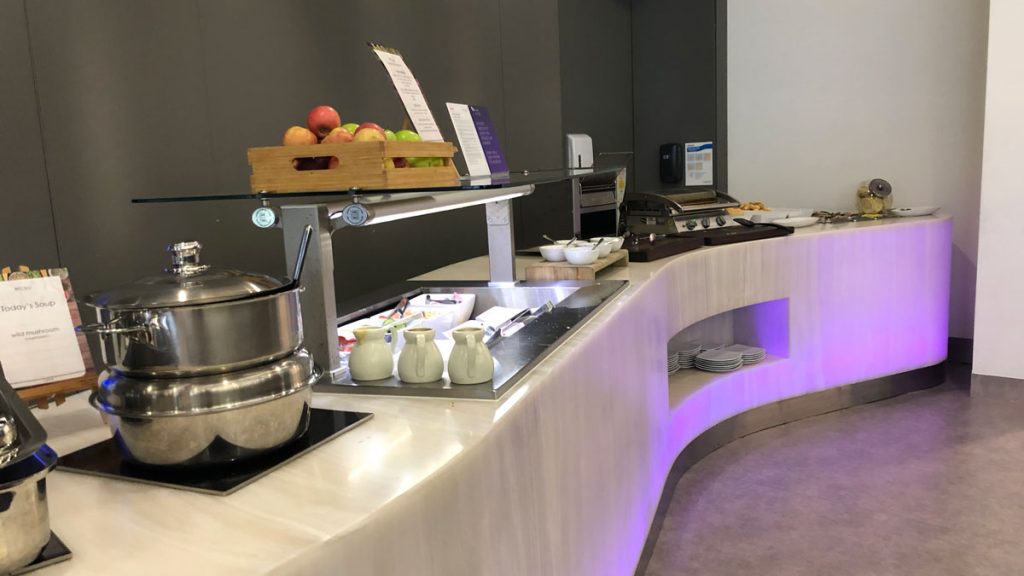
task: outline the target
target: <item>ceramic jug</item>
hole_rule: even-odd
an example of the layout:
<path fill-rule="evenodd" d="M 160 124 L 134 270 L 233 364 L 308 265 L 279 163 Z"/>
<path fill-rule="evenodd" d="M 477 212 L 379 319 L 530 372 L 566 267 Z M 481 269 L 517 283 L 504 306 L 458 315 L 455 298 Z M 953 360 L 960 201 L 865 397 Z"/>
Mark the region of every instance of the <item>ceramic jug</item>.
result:
<path fill-rule="evenodd" d="M 494 363 L 490 351 L 483 342 L 484 329 L 476 327 L 457 328 L 452 333 L 455 344 L 448 363 L 448 373 L 452 384 L 478 384 L 486 382 L 492 379 L 494 370 Z"/>
<path fill-rule="evenodd" d="M 349 358 L 349 371 L 353 380 L 362 381 L 368 381 L 384 379 L 392 375 L 394 368 L 394 362 L 391 349 L 385 340 L 386 329 L 382 327 L 360 327 L 353 331 L 357 341 L 353 348 Z"/>
<path fill-rule="evenodd" d="M 398 364 L 399 378 L 404 382 L 413 384 L 439 381 L 443 375 L 444 365 L 441 353 L 434 341 L 435 331 L 431 328 L 419 327 L 421 328 L 410 328 L 404 331 L 405 344 L 399 357 Z"/>

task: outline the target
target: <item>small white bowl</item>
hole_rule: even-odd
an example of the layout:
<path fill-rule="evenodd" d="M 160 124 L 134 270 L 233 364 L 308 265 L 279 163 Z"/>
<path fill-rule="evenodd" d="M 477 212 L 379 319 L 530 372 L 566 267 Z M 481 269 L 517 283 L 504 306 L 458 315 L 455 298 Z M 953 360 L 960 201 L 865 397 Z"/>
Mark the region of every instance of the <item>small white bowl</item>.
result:
<path fill-rule="evenodd" d="M 596 248 L 599 253 L 599 258 L 606 258 L 610 254 L 612 250 L 613 244 L 609 242 L 605 242 L 601 243 L 595 244 Z"/>
<path fill-rule="evenodd" d="M 550 262 L 558 262 L 565 261 L 564 249 L 564 245 L 544 245 L 539 248 L 543 259 Z"/>
<path fill-rule="evenodd" d="M 616 251 L 622 248 L 624 241 L 624 237 L 599 237 L 597 238 L 591 238 L 590 241 L 595 242 L 605 240 L 608 245 L 609 243 L 611 247 L 610 251 Z"/>
<path fill-rule="evenodd" d="M 585 265 L 592 264 L 597 261 L 600 252 L 591 245 L 575 245 L 562 250 L 567 261 L 575 265 Z"/>

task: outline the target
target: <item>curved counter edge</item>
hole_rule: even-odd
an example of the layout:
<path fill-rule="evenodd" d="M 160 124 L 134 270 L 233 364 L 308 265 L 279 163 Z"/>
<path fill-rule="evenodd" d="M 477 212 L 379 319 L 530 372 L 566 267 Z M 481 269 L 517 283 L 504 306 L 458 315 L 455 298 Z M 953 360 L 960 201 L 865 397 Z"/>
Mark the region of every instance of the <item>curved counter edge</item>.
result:
<path fill-rule="evenodd" d="M 751 409 L 716 424 L 688 443 L 676 459 L 670 470 L 642 553 L 634 576 L 644 576 L 662 527 L 670 503 L 682 476 L 703 459 L 719 449 L 743 437 L 775 427 L 840 410 L 884 400 L 917 391 L 925 390 L 942 384 L 946 378 L 945 363 L 931 366 L 778 401 Z"/>

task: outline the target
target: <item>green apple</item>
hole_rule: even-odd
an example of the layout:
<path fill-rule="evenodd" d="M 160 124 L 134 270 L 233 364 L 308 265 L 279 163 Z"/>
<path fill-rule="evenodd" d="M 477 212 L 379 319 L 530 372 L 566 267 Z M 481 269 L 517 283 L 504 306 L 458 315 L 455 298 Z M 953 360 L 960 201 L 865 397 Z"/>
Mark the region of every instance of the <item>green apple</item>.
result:
<path fill-rule="evenodd" d="M 392 141 L 397 140 L 397 138 L 394 132 L 386 129 L 385 134 L 386 140 Z"/>
<path fill-rule="evenodd" d="M 421 137 L 414 131 L 410 130 L 401 130 L 395 133 L 395 138 L 399 141 L 421 141 Z"/>
<path fill-rule="evenodd" d="M 408 164 L 411 167 L 415 168 L 426 167 L 430 167 L 432 159 L 424 157 L 418 157 L 416 158 L 407 158 Z"/>
<path fill-rule="evenodd" d="M 360 124 L 352 123 L 347 123 L 340 126 L 343 128 L 351 134 L 354 134 L 357 129 L 358 129 L 359 125 Z"/>
<path fill-rule="evenodd" d="M 433 167 L 443 167 L 444 165 L 444 159 L 442 158 L 436 157 L 438 158 L 431 158 L 430 161 L 430 165 Z"/>

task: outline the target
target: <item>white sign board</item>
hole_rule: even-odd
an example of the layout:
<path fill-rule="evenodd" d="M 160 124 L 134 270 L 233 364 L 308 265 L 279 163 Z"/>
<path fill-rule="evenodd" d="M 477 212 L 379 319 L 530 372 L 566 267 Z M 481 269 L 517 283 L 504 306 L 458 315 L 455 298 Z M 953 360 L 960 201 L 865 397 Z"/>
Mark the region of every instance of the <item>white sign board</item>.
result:
<path fill-rule="evenodd" d="M 0 282 L 0 365 L 8 382 L 16 388 L 24 387 L 68 379 L 84 375 L 85 368 L 60 277 L 46 277 L 4 282 Z"/>

